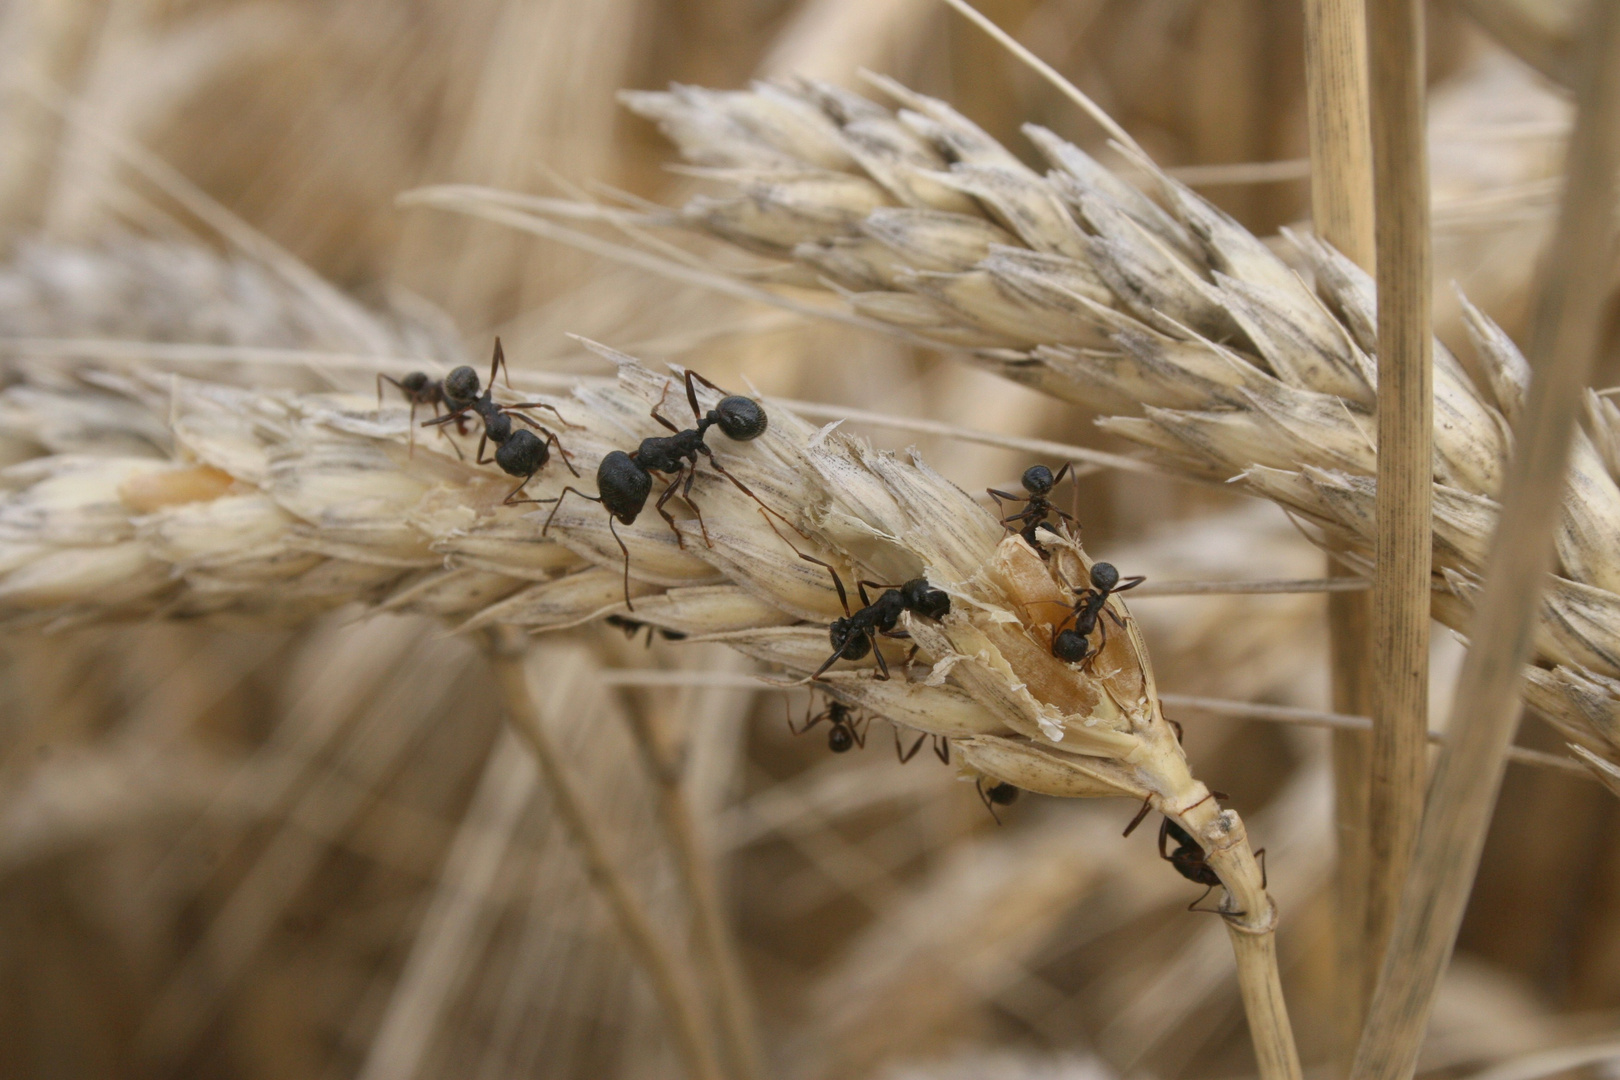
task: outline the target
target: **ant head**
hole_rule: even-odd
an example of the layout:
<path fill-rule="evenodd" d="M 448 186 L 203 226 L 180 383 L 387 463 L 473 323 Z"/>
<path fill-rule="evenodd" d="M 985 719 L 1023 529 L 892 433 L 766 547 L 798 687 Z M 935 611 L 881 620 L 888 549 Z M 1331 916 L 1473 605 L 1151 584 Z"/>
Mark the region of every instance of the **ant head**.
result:
<path fill-rule="evenodd" d="M 904 583 L 901 587 L 902 602 L 906 609 L 925 617 L 936 620 L 941 618 L 950 611 L 950 599 L 948 594 L 941 590 L 931 587 L 925 578 L 918 577 Z"/>
<path fill-rule="evenodd" d="M 489 440 L 497 444 L 505 443 L 512 434 L 513 423 L 510 416 L 505 413 L 497 413 L 485 421 L 485 433 Z"/>
<path fill-rule="evenodd" d="M 872 646 L 867 633 L 853 633 L 848 617 L 840 617 L 832 622 L 829 627 L 829 641 L 840 658 L 848 660 L 859 660 L 867 655 Z"/>
<path fill-rule="evenodd" d="M 422 372 L 412 372 L 402 378 L 399 385 L 406 391 L 413 394 L 418 393 L 425 389 L 430 381 L 428 375 Z"/>
<path fill-rule="evenodd" d="M 1105 562 L 1096 562 L 1090 570 L 1090 579 L 1093 586 L 1098 589 L 1106 592 L 1112 590 L 1119 582 L 1120 576 L 1117 570 L 1112 564 Z"/>
<path fill-rule="evenodd" d="M 717 424 L 728 437 L 736 441 L 749 441 L 764 434 L 768 426 L 768 417 L 759 403 L 750 398 L 738 395 L 724 397 L 713 410 Z"/>
<path fill-rule="evenodd" d="M 1089 648 L 1086 637 L 1073 629 L 1066 629 L 1057 634 L 1052 644 L 1052 655 L 1062 661 L 1069 663 L 1075 663 L 1085 659 Z"/>
<path fill-rule="evenodd" d="M 986 794 L 989 801 L 997 805 L 1006 806 L 1016 802 L 1020 794 L 1020 789 L 1012 784 L 1004 782 L 999 782 L 987 789 Z"/>
<path fill-rule="evenodd" d="M 844 753 L 855 745 L 854 734 L 840 721 L 835 721 L 834 725 L 830 730 L 828 736 L 828 748 L 835 753 Z"/>
<path fill-rule="evenodd" d="M 446 397 L 455 403 L 470 402 L 479 396 L 481 388 L 480 377 L 472 367 L 463 365 L 455 368 L 446 376 L 443 386 Z"/>
<path fill-rule="evenodd" d="M 621 523 L 628 525 L 633 523 L 644 506 L 652 485 L 652 477 L 624 452 L 616 450 L 604 456 L 599 465 L 597 477 L 599 495 L 606 509 Z"/>
<path fill-rule="evenodd" d="M 1032 495 L 1044 495 L 1051 491 L 1054 485 L 1054 477 L 1052 471 L 1046 466 L 1037 464 L 1029 468 L 1024 472 L 1021 482 L 1023 487 Z"/>
<path fill-rule="evenodd" d="M 514 431 L 498 445 L 495 455 L 496 463 L 508 474 L 517 477 L 529 477 L 536 473 L 549 460 L 549 450 L 545 442 L 527 428 Z"/>

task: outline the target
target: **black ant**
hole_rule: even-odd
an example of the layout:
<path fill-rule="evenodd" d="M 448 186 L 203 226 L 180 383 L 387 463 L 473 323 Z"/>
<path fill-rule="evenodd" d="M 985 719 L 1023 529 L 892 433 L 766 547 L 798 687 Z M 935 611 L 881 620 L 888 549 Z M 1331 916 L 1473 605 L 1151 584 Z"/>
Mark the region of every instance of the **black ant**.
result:
<path fill-rule="evenodd" d="M 461 402 L 452 402 L 446 393 L 444 380 L 432 378 L 424 372 L 411 372 L 400 379 L 381 373 L 377 373 L 377 393 L 379 410 L 382 404 L 383 382 L 387 382 L 395 386 L 410 405 L 410 417 L 408 428 L 411 451 L 414 452 L 414 433 L 416 412 L 419 406 L 432 406 L 435 418 L 441 415 L 441 405 L 446 409 L 456 409 Z M 458 434 L 467 434 L 463 418 L 457 421 Z M 448 440 L 459 458 L 463 453 L 453 440 Z"/>
<path fill-rule="evenodd" d="M 1021 792 L 1015 785 L 1002 781 L 985 788 L 983 782 L 985 778 L 981 776 L 976 781 L 976 788 L 982 801 L 997 824 L 1002 824 L 995 810 L 996 806 L 1007 806 L 1016 802 Z"/>
<path fill-rule="evenodd" d="M 876 646 L 876 636 L 905 637 L 894 631 L 902 612 L 908 611 L 937 621 L 950 611 L 950 597 L 945 591 L 931 587 L 925 577 L 917 577 L 897 586 L 862 580 L 857 583 L 863 608 L 851 613 L 846 590 L 836 570 L 825 562 L 798 551 L 800 558 L 826 567 L 833 578 L 836 590 L 846 614 L 829 625 L 829 639 L 834 651 L 810 678 L 817 679 L 839 659 L 860 660 L 872 651 L 876 660 L 881 680 L 891 678 L 886 661 Z M 885 590 L 874 602 L 867 594 L 867 586 Z"/>
<path fill-rule="evenodd" d="M 1206 890 L 1187 906 L 1187 911 L 1205 911 L 1235 917 L 1245 915 L 1243 911 L 1229 912 L 1199 906 L 1214 888 L 1223 884 L 1209 863 L 1202 847 L 1184 828 L 1166 816 L 1161 823 L 1158 840 L 1158 848 L 1161 859 L 1170 862 L 1177 873 L 1189 881 L 1206 886 Z M 1123 835 L 1129 836 L 1151 808 L 1150 800 L 1145 800 L 1142 808 L 1127 827 Z M 1265 848 L 1255 851 L 1262 871 L 1262 890 L 1269 884 L 1265 862 Z M 1209 798 L 1226 798 L 1225 793 L 1212 791 L 1192 806 L 1198 805 Z M 1175 839 L 1177 846 L 1173 851 L 1165 851 L 1169 839 Z"/>
<path fill-rule="evenodd" d="M 827 742 L 830 752 L 842 754 L 855 747 L 864 749 L 866 741 L 866 730 L 870 722 L 870 716 L 856 714 L 856 710 L 840 701 L 829 699 L 824 710 L 813 717 L 809 717 L 807 705 L 807 718 L 801 726 L 795 728 L 790 714 L 787 719 L 789 729 L 795 736 L 804 734 L 823 720 L 831 722 Z"/>
<path fill-rule="evenodd" d="M 932 738 L 934 752 L 943 764 L 950 765 L 950 744 L 948 736 L 940 736 L 925 732 L 920 734 L 908 749 L 902 749 L 898 727 L 894 727 L 895 750 L 900 764 L 905 766 L 917 754 L 926 739 Z"/>
<path fill-rule="evenodd" d="M 453 369 L 443 381 L 442 394 L 454 408 L 450 413 L 425 422 L 422 426 L 442 426 L 455 421 L 459 426 L 469 413 L 476 414 L 485 425 L 476 456 L 476 464 L 496 463 L 509 475 L 521 478 L 521 483 L 506 496 L 504 502 L 509 505 L 519 501 L 516 497 L 550 459 L 549 445 L 554 444 L 568 469 L 577 477 L 578 473 L 556 434 L 518 411 L 528 409 L 547 409 L 553 412 L 564 426 L 570 426 L 554 406 L 539 402 L 526 402 L 507 406 L 495 403 L 492 396 L 497 372 L 507 370 L 501 342 L 496 338 L 488 386 L 482 388 L 476 370 L 464 365 Z M 545 434 L 545 440 L 525 429 L 513 429 L 514 418 Z M 484 448 L 493 441 L 497 448 L 493 458 L 484 458 Z"/>
<path fill-rule="evenodd" d="M 711 546 L 700 509 L 689 499 L 699 457 L 707 457 L 713 468 L 761 506 L 765 505 L 750 489 L 721 466 L 703 440 L 711 427 L 718 426 L 729 438 L 739 442 L 754 440 L 766 432 L 769 419 L 758 401 L 739 395 L 726 395 L 705 415 L 698 406 L 694 380 L 723 395 L 725 391 L 689 369 L 685 374 L 686 394 L 697 425 L 683 431 L 659 413 L 662 401 L 650 411 L 653 418 L 675 434 L 669 436 L 645 438 L 635 452 L 611 451 L 600 462 L 597 476 L 599 496 L 592 497 L 569 486 L 555 499 L 534 500 L 556 503 L 543 528 L 544 536 L 568 492 L 601 504 L 610 512 L 609 527 L 625 556 L 624 585 L 626 608 L 634 610 L 629 598 L 629 552 L 614 528 L 614 520 L 630 526 L 642 511 L 652 488 L 652 472 L 674 476 L 654 505 L 674 533 L 682 549 L 685 541 L 665 505 L 680 486 L 682 497 L 696 514 L 705 542 Z"/>
<path fill-rule="evenodd" d="M 1054 635 L 1051 650 L 1053 656 L 1068 663 L 1091 660 L 1101 652 L 1106 643 L 1106 624 L 1099 618 L 1104 612 L 1122 629 L 1125 625 L 1114 612 L 1106 607 L 1110 596 L 1136 587 L 1146 580 L 1142 575 L 1121 580 L 1117 569 L 1110 563 L 1096 562 L 1090 571 L 1091 588 L 1075 591 L 1077 599 L 1072 612 L 1059 624 L 1060 628 L 1072 619 L 1075 624 L 1073 628 L 1061 629 Z M 1089 638 L 1093 631 L 1101 629 L 1101 637 L 1094 651 L 1090 649 Z"/>
<path fill-rule="evenodd" d="M 652 625 L 647 623 L 614 614 L 604 617 L 606 623 L 622 630 L 627 640 L 631 640 L 642 630 L 646 630 L 646 645 L 649 649 L 655 633 L 666 641 L 681 641 L 686 639 L 686 633 Z"/>
<path fill-rule="evenodd" d="M 1001 519 L 1001 524 L 1019 532 L 1025 541 L 1045 558 L 1049 557 L 1036 540 L 1037 529 L 1047 524 L 1048 515 L 1053 514 L 1078 527 L 1074 517 L 1053 505 L 1047 496 L 1070 471 L 1070 464 L 1066 464 L 1055 474 L 1046 466 L 1038 464 L 1027 469 L 1020 480 L 1028 495 L 1022 497 L 995 489 L 987 489 L 987 493 L 997 502 L 998 511 L 1005 510 L 1001 500 L 1025 503 L 1024 509 Z"/>

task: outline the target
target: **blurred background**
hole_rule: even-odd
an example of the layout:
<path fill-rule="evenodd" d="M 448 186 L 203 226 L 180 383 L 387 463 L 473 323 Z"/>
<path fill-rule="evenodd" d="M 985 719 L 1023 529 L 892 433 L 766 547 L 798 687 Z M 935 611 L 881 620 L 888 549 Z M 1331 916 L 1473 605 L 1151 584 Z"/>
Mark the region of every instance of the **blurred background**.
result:
<path fill-rule="evenodd" d="M 115 343 L 143 363 L 255 386 L 369 388 L 362 366 L 321 361 L 198 363 L 150 343 L 452 359 L 483 357 L 498 332 L 516 372 L 604 372 L 564 335 L 577 332 L 645 357 L 691 363 L 723 386 L 1100 447 L 1088 415 L 939 355 L 682 286 L 494 226 L 394 201 L 424 183 L 473 183 L 551 196 L 619 191 L 670 204 L 692 186 L 655 130 L 617 105 L 617 90 L 807 74 L 858 87 L 865 67 L 947 100 L 1021 154 L 1020 123 L 1038 121 L 1109 160 L 1099 132 L 1044 83 L 935 0 L 5 0 L 0 18 L 0 360 L 10 370 L 102 355 Z M 147 625 L 0 630 L 0 1077 L 406 1078 L 659 1077 L 679 1074 L 663 1021 L 518 743 L 514 742 L 478 652 L 423 618 L 347 610 L 301 626 Z M 1027 799 L 990 816 L 972 788 L 925 751 L 902 767 L 879 720 L 859 752 L 831 755 L 822 729 L 794 738 L 786 722 L 815 710 L 804 694 L 748 689 L 734 654 L 592 627 L 542 640 L 539 665 L 590 812 L 678 952 L 689 923 L 634 730 L 650 731 L 679 769 L 745 964 L 774 1077 L 1239 1078 L 1254 1071 L 1222 926 L 1185 908 L 1198 892 L 1157 858 L 1151 826 L 1121 840 L 1133 806 Z M 1298 0 L 997 0 L 982 9 L 1096 98 L 1161 162 L 1263 236 L 1306 216 L 1302 16 Z M 1513 766 L 1422 1065 L 1427 1075 L 1461 1076 L 1620 1028 L 1620 805 L 1580 775 Z M 1562 92 L 1448 3 L 1429 6 L 1438 333 L 1458 343 L 1454 285 L 1516 332 L 1553 205 L 1569 107 Z M 1181 717 L 1194 770 L 1245 814 L 1283 911 L 1284 978 L 1308 1070 L 1334 1074 L 1331 792 L 1323 732 L 1188 712 Z M 1273 507 L 1182 481 L 1095 473 L 1077 485 L 1087 548 L 1130 572 L 1171 579 L 1319 576 L 1323 560 Z M 1144 598 L 1136 602 L 1164 691 L 1326 709 L 1325 603 L 1299 596 Z M 48 452 L 158 452 L 136 417 L 67 418 L 44 436 L 0 421 L 0 463 Z M 1014 486 L 1028 458 L 969 443 L 852 424 L 883 446 L 911 444 L 966 490 Z M 614 671 L 643 667 L 713 673 L 653 691 Z M 1434 687 L 1443 699 L 1459 648 L 1438 630 Z M 1519 741 L 1556 750 L 1562 743 L 1532 719 Z"/>

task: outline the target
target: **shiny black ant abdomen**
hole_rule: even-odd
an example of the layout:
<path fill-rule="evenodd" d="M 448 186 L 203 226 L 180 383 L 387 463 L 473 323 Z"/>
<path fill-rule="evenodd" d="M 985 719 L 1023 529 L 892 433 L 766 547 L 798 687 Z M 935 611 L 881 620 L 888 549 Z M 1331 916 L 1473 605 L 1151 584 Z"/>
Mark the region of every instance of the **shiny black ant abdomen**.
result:
<path fill-rule="evenodd" d="M 633 454 L 616 450 L 604 455 L 597 470 L 598 496 L 590 496 L 569 486 L 555 499 L 534 500 L 556 503 L 541 532 L 544 536 L 568 492 L 602 504 L 610 515 L 609 526 L 624 555 L 624 590 L 627 609 L 633 610 L 628 591 L 629 551 L 614 529 L 614 521 L 631 526 L 644 508 L 651 491 L 654 473 L 674 476 L 654 505 L 675 535 L 682 548 L 685 541 L 665 505 L 678 492 L 696 516 L 706 544 L 710 543 L 700 508 L 689 497 L 700 457 L 707 458 L 713 469 L 762 506 L 766 506 L 750 489 L 718 463 L 705 441 L 708 431 L 715 426 L 735 442 L 751 441 L 766 433 L 769 418 L 760 403 L 741 395 L 726 395 L 705 415 L 698 406 L 695 381 L 724 395 L 724 390 L 689 369 L 685 374 L 686 395 L 697 425 L 682 431 L 659 413 L 662 402 L 651 410 L 652 417 L 674 434 L 645 438 Z"/>

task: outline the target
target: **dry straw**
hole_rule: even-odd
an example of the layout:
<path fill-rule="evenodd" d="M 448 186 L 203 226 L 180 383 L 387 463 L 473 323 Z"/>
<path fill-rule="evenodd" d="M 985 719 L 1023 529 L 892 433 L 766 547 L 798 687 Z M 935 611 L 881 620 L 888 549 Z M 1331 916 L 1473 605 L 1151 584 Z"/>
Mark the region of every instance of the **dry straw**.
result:
<path fill-rule="evenodd" d="M 656 120 L 718 194 L 697 196 L 679 210 L 616 216 L 705 236 L 764 257 L 731 292 L 852 318 L 959 350 L 993 371 L 1047 393 L 1111 413 L 1100 426 L 1149 448 L 1154 461 L 1186 477 L 1222 482 L 1278 503 L 1344 564 L 1371 579 L 1376 535 L 1376 323 L 1373 281 L 1351 261 L 1313 237 L 1284 234 L 1292 263 L 1145 159 L 1128 158 L 1147 186 L 1140 189 L 1048 130 L 1029 124 L 1024 131 L 1051 167 L 1035 172 L 947 104 L 870 75 L 898 109 L 819 82 L 761 84 L 746 92 L 686 88 L 624 95 L 631 108 Z M 1558 532 L 1558 564 L 1538 625 L 1527 695 L 1531 704 L 1575 740 L 1604 755 L 1620 754 L 1620 568 L 1609 540 L 1620 527 L 1620 407 L 1592 395 Z M 1509 428 L 1529 390 L 1529 366 L 1506 334 L 1466 302 L 1463 308 L 1482 376 L 1477 383 L 1442 343 L 1433 341 L 1433 614 L 1466 633 L 1511 447 Z M 422 190 L 410 199 L 489 217 L 559 239 L 584 236 L 556 226 L 546 215 L 591 216 L 601 208 L 541 201 L 519 209 L 502 194 L 460 188 Z M 685 275 L 700 272 L 665 260 L 663 268 Z M 639 253 L 642 265 L 658 270 L 662 258 Z"/>

